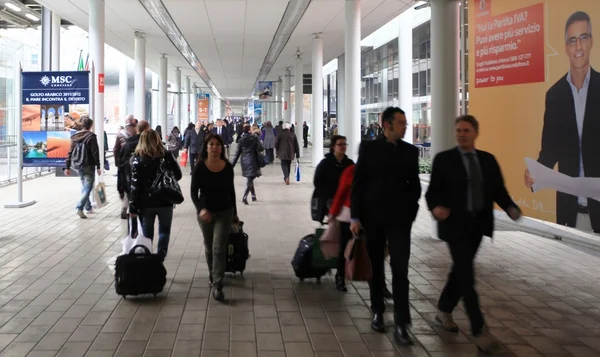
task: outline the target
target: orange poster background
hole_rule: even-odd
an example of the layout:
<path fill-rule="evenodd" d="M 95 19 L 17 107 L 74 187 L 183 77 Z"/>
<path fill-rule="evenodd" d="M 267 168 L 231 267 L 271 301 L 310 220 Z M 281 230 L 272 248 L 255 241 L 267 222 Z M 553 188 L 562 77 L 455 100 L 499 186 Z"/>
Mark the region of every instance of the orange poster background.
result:
<path fill-rule="evenodd" d="M 487 88 L 474 88 L 474 59 L 475 39 L 474 30 L 469 36 L 469 113 L 477 117 L 481 124 L 480 135 L 477 144 L 480 149 L 493 153 L 500 163 L 508 190 L 526 215 L 556 223 L 556 192 L 552 190 L 543 190 L 533 193 L 524 186 L 525 157 L 537 159 L 541 145 L 541 139 L 546 91 L 569 71 L 569 60 L 566 54 L 565 37 L 565 24 L 568 17 L 576 11 L 585 11 L 590 15 L 593 29 L 600 28 L 600 0 L 486 0 L 491 6 L 491 16 L 512 11 L 539 3 L 544 3 L 545 59 L 545 82 Z M 595 70 L 600 70 L 600 43 L 595 43 L 591 51 L 591 65 Z M 479 0 L 469 0 L 469 23 L 475 22 L 475 12 L 478 11 Z"/>
<path fill-rule="evenodd" d="M 208 122 L 209 118 L 209 99 L 201 99 L 199 100 L 198 101 L 198 121 L 203 121 Z"/>

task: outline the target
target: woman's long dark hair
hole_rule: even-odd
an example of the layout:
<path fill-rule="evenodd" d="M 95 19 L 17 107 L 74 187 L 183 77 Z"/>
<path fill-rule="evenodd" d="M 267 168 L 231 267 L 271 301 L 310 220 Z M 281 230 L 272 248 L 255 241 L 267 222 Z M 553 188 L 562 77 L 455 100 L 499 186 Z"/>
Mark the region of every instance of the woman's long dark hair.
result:
<path fill-rule="evenodd" d="M 225 154 L 224 146 L 224 142 L 221 136 L 216 134 L 211 133 L 206 136 L 206 137 L 204 141 L 202 150 L 201 155 L 201 160 L 205 160 L 208 156 L 208 145 L 210 141 L 214 140 L 218 141 L 221 146 L 222 150 L 221 149 L 220 159 L 227 161 Z"/>

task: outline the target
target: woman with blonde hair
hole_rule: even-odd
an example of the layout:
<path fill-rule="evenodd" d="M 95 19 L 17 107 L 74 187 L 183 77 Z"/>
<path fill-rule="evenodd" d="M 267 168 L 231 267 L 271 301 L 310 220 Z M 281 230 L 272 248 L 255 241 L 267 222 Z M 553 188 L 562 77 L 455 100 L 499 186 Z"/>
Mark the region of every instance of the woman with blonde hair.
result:
<path fill-rule="evenodd" d="M 172 202 L 165 198 L 153 196 L 152 185 L 163 170 L 169 170 L 178 182 L 183 176 L 180 168 L 172 154 L 166 150 L 156 130 L 149 129 L 142 132 L 131 162 L 131 182 L 129 208 L 130 215 L 133 219 L 139 215 L 142 225 L 144 236 L 153 239 L 154 233 L 154 222 L 158 216 L 158 229 L 159 239 L 156 253 L 164 260 L 167 256 L 174 206 Z"/>

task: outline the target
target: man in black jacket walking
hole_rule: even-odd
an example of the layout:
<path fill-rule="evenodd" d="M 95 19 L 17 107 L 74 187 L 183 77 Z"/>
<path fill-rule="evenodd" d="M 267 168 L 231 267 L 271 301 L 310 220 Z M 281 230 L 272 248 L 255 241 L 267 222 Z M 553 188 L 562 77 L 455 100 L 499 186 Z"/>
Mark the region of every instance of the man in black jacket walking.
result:
<path fill-rule="evenodd" d="M 521 211 L 507 193 L 500 168 L 494 156 L 487 152 L 475 149 L 475 141 L 479 132 L 479 125 L 474 116 L 466 115 L 456 119 L 455 131 L 458 147 L 439 153 L 434 159 L 430 184 L 426 196 L 427 204 L 438 224 L 438 237 L 448 243 L 453 262 L 453 266 L 446 285 L 440 297 L 436 319 L 445 330 L 458 333 L 458 328 L 451 316 L 461 297 L 470 321 L 475 343 L 480 350 L 487 352 L 497 344 L 486 329 L 475 286 L 474 260 L 483 236 L 492 236 L 494 223 L 494 201 L 507 212 L 511 219 L 516 220 L 521 216 Z"/>
<path fill-rule="evenodd" d="M 385 332 L 383 314 L 385 309 L 384 296 L 385 285 L 384 264 L 384 253 L 387 240 L 391 259 L 395 326 L 394 335 L 398 343 L 405 345 L 413 343 L 407 329 L 411 322 L 409 302 L 409 289 L 408 272 L 411 241 L 410 236 L 412 224 L 416 217 L 419 206 L 418 201 L 421 194 L 421 187 L 418 172 L 418 149 L 402 140 L 406 131 L 407 122 L 404 111 L 396 107 L 390 107 L 383 112 L 382 119 L 384 126 L 384 138 L 361 143 L 358 160 L 355 170 L 351 198 L 352 233 L 358 236 L 362 226 L 365 230 L 367 247 L 372 266 L 372 280 L 370 286 L 371 309 L 374 315 L 371 326 L 377 332 Z"/>

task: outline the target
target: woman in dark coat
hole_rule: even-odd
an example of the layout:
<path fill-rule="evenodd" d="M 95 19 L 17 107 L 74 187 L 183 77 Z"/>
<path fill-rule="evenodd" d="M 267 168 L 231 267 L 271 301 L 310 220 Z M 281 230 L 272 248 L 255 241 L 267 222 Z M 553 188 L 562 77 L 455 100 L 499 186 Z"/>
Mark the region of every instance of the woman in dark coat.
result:
<path fill-rule="evenodd" d="M 243 196 L 243 203 L 248 205 L 247 197 L 249 193 L 251 193 L 253 202 L 257 201 L 254 184 L 254 179 L 261 176 L 261 172 L 258 160 L 258 156 L 264 149 L 257 135 L 254 135 L 251 131 L 251 126 L 248 124 L 243 127 L 243 133 L 238 143 L 236 154 L 232 162 L 233 166 L 235 166 L 239 158 L 240 160 L 242 168 L 242 176 L 247 178 L 247 184 L 245 192 Z"/>

